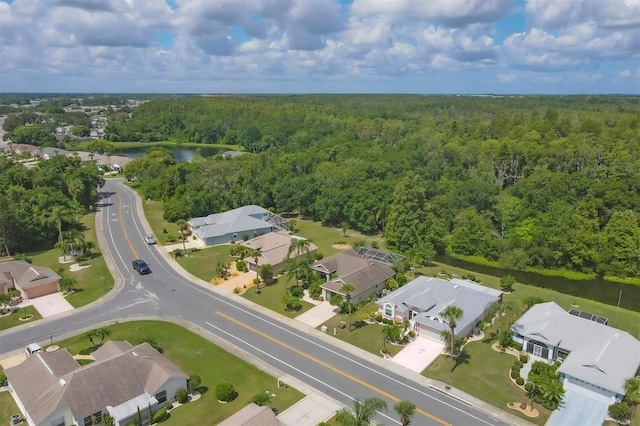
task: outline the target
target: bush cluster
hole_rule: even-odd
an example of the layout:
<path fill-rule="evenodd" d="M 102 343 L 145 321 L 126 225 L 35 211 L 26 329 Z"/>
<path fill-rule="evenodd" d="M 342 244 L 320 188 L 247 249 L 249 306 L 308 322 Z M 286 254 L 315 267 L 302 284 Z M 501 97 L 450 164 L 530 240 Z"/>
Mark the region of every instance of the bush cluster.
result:
<path fill-rule="evenodd" d="M 524 385 L 524 379 L 522 377 L 518 377 L 515 379 L 517 384 L 521 386 Z"/>
<path fill-rule="evenodd" d="M 237 395 L 234 387 L 232 384 L 225 382 L 216 385 L 215 392 L 216 398 L 220 401 L 225 402 L 229 402 L 235 399 Z"/>
<path fill-rule="evenodd" d="M 248 272 L 248 268 L 246 262 L 241 260 L 238 260 L 236 264 L 236 269 L 239 271 L 244 272 Z"/>
<path fill-rule="evenodd" d="M 167 414 L 167 410 L 164 406 L 157 411 L 153 414 L 152 419 L 152 423 L 159 423 L 163 422 L 166 418 Z"/>
<path fill-rule="evenodd" d="M 183 404 L 187 402 L 187 396 L 188 398 L 187 390 L 183 388 L 176 390 L 176 401 L 179 403 Z"/>
<path fill-rule="evenodd" d="M 292 296 L 300 298 L 303 297 L 304 293 L 304 290 L 302 286 L 292 286 L 289 290 Z"/>
<path fill-rule="evenodd" d="M 527 363 L 529 359 L 528 355 L 526 354 L 521 354 L 519 357 L 520 362 L 524 364 L 523 365 Z"/>
<path fill-rule="evenodd" d="M 260 392 L 256 394 L 252 397 L 251 402 L 259 406 L 263 406 L 267 404 L 271 397 L 270 393 L 268 391 L 266 392 Z"/>

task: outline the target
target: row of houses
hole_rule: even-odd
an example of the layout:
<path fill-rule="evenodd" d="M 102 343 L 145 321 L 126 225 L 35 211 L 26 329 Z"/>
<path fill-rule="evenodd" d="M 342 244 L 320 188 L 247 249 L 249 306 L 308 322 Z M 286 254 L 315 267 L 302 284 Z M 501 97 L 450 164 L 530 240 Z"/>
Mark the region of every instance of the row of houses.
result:
<path fill-rule="evenodd" d="M 56 156 L 78 157 L 84 162 L 92 162 L 101 167 L 116 171 L 121 171 L 132 159 L 128 157 L 115 155 L 109 156 L 83 151 L 70 151 L 63 149 L 52 147 L 41 147 L 25 144 L 9 144 L 4 147 L 0 146 L 0 150 L 10 154 L 16 154 L 30 157 L 35 161 L 42 159 L 48 160 Z"/>

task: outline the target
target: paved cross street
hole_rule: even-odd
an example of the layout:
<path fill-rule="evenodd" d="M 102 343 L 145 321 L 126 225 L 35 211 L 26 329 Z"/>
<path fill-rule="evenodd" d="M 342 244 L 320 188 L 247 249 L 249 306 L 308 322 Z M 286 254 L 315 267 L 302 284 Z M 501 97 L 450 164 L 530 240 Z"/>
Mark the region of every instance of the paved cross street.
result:
<path fill-rule="evenodd" d="M 452 397 L 433 388 L 431 381 L 410 370 L 334 339 L 300 322 L 277 315 L 238 296 L 224 293 L 183 271 L 161 246 L 146 244 L 143 237 L 151 231 L 143 215 L 141 201 L 133 191 L 122 185 L 122 180 L 109 179 L 103 189 L 96 223 L 101 249 L 116 280 L 115 288 L 107 297 L 88 306 L 0 333 L 0 352 L 6 355 L 22 350 L 29 343 L 54 341 L 103 325 L 126 319 L 159 318 L 179 322 L 277 377 L 290 377 L 317 393 L 325 395 L 348 407 L 352 407 L 354 399 L 378 397 L 387 402 L 390 411 L 377 415 L 376 420 L 388 425 L 400 423 L 392 407 L 399 400 L 413 401 L 418 409 L 412 425 L 484 425 L 527 424 L 523 420 L 473 399 L 473 405 L 463 399 Z M 139 275 L 132 267 L 132 259 L 144 259 L 153 271 L 150 275 Z"/>

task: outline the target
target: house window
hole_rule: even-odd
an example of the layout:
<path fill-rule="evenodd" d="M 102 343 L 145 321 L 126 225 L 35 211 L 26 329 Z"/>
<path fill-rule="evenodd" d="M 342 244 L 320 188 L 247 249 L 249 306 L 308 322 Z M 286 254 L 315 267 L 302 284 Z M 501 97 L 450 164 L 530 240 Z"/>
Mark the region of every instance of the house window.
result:
<path fill-rule="evenodd" d="M 93 424 L 93 416 L 88 416 L 84 418 L 83 422 L 85 426 L 92 426 Z"/>
<path fill-rule="evenodd" d="M 84 418 L 83 422 L 85 426 L 90 426 L 97 425 L 101 424 L 102 418 L 102 412 L 100 411 Z"/>
<path fill-rule="evenodd" d="M 155 395 L 155 397 L 159 404 L 163 403 L 167 401 L 166 390 L 163 390 Z"/>
<path fill-rule="evenodd" d="M 393 308 L 391 304 L 385 304 L 384 307 L 384 315 L 388 317 L 392 317 L 393 315 Z"/>

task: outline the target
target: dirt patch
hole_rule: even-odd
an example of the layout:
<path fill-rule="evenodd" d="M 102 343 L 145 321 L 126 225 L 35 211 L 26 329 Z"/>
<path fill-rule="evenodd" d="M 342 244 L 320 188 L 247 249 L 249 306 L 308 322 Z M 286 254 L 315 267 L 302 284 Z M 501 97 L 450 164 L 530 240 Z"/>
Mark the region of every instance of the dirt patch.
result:
<path fill-rule="evenodd" d="M 332 244 L 332 246 L 331 247 L 338 250 L 346 250 L 352 248 L 352 246 L 348 244 Z"/>
<path fill-rule="evenodd" d="M 506 405 L 511 409 L 518 410 L 527 416 L 531 418 L 539 417 L 539 413 L 537 409 L 532 407 L 528 404 L 516 402 L 511 402 Z"/>

